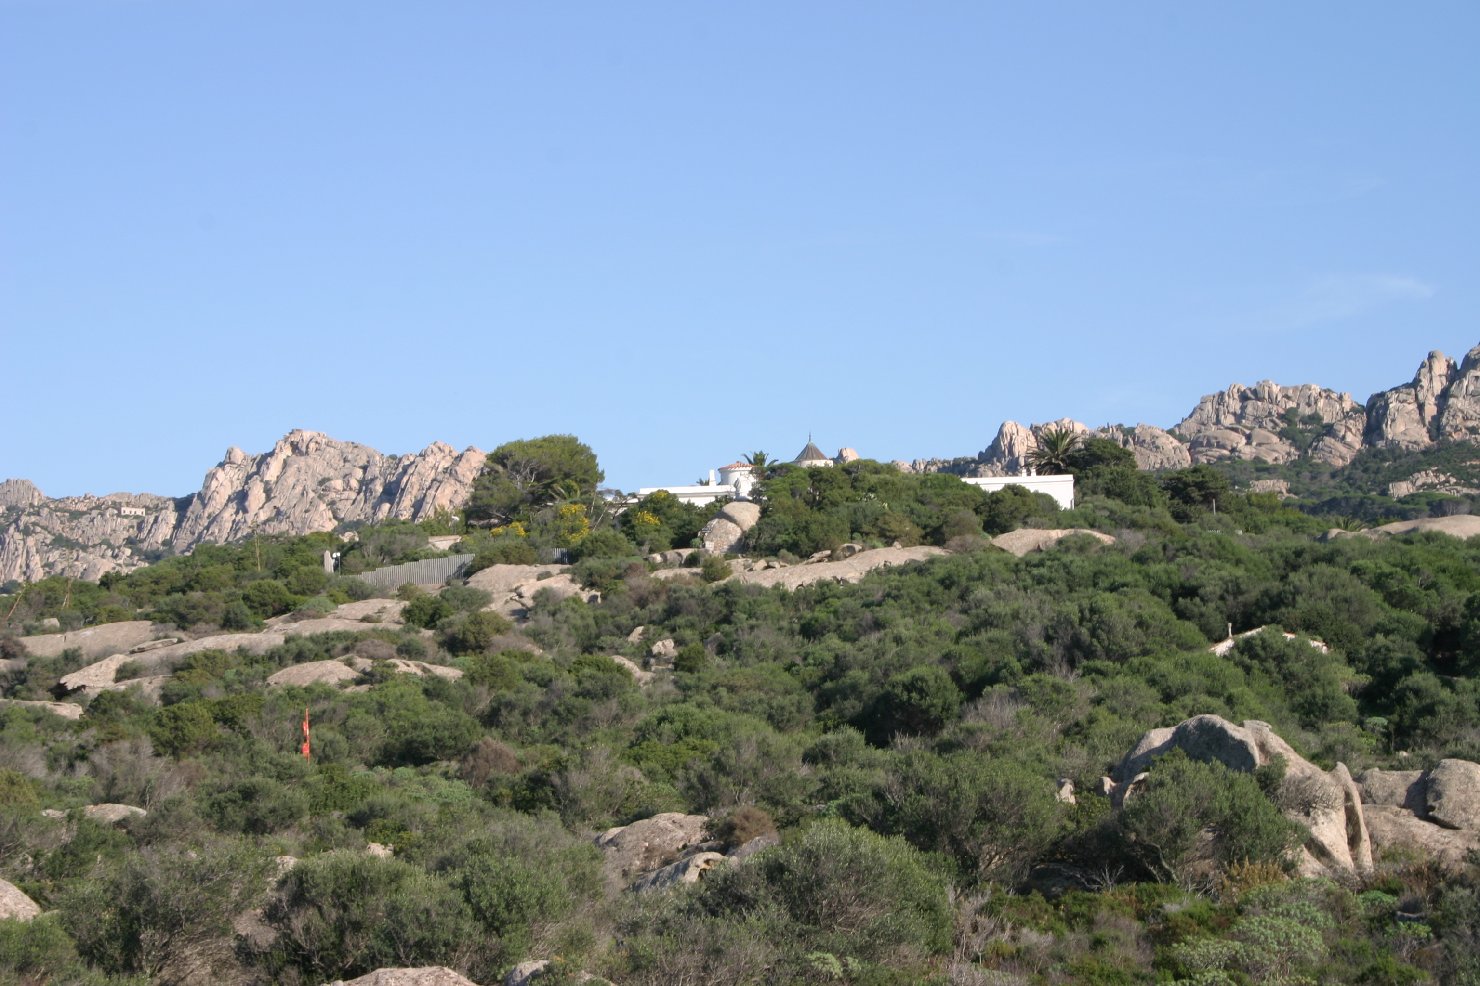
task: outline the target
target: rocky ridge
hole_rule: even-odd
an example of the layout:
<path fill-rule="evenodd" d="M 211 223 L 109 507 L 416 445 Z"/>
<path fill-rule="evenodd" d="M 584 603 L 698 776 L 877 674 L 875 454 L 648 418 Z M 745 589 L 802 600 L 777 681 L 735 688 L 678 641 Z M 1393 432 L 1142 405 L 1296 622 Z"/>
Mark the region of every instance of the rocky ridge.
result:
<path fill-rule="evenodd" d="M 990 445 L 974 457 L 918 460 L 898 464 L 912 472 L 948 472 L 965 476 L 1009 476 L 1023 473 L 1039 436 L 1047 429 L 1066 428 L 1078 434 L 1108 439 L 1134 452 L 1139 468 L 1157 470 L 1236 459 L 1283 463 L 1306 457 L 1338 467 L 1348 464 L 1362 449 L 1384 447 L 1417 450 L 1441 441 L 1480 440 L 1480 346 L 1476 346 L 1457 364 L 1441 352 L 1430 352 L 1410 382 L 1372 395 L 1364 405 L 1343 393 L 1309 384 L 1282 386 L 1266 380 L 1251 387 L 1238 384 L 1202 398 L 1186 417 L 1168 430 L 1144 423 L 1093 428 L 1068 418 L 1026 426 L 1013 421 L 1004 422 Z M 1396 496 L 1424 488 L 1443 488 L 1446 476 L 1389 491 Z"/>
<path fill-rule="evenodd" d="M 49 499 L 28 480 L 0 481 L 0 582 L 66 574 L 93 580 L 108 572 L 132 570 L 163 554 L 186 552 L 199 543 L 232 541 L 261 534 L 303 534 L 348 524 L 392 519 L 421 520 L 441 510 L 455 510 L 467 499 L 485 456 L 474 447 L 460 452 L 438 441 L 417 454 L 387 455 L 360 444 L 332 439 L 316 431 L 294 430 L 263 454 L 254 456 L 234 447 L 205 475 L 200 491 L 184 498 L 129 493 Z M 947 472 L 965 476 L 1011 476 L 1024 472 L 1041 433 L 1055 427 L 1110 440 L 1133 452 L 1140 468 L 1158 470 L 1233 459 L 1283 463 L 1305 457 L 1340 467 L 1368 447 L 1420 449 L 1444 440 L 1480 440 L 1480 346 L 1476 346 L 1458 364 L 1440 352 L 1429 353 L 1410 382 L 1373 395 L 1364 405 L 1345 394 L 1310 384 L 1283 386 L 1267 381 L 1252 386 L 1236 385 L 1202 398 L 1185 419 L 1168 430 L 1144 423 L 1093 428 L 1069 418 L 1028 426 L 1012 421 L 1003 423 L 989 446 L 973 457 L 897 463 L 912 472 Z M 1418 474 L 1389 488 L 1394 497 L 1425 489 L 1458 489 L 1452 476 Z M 705 532 L 710 551 L 725 551 L 749 518 L 728 517 Z"/>
<path fill-rule="evenodd" d="M 486 455 L 474 447 L 458 452 L 440 441 L 415 454 L 387 455 L 360 444 L 332 439 L 316 431 L 294 430 L 261 455 L 249 455 L 234 446 L 205 476 L 199 492 L 183 498 L 121 493 L 48 499 L 30 481 L 10 479 L 0 483 L 0 581 L 33 581 L 56 573 L 95 580 L 107 572 L 132 570 L 165 553 L 183 553 L 202 543 L 238 540 L 256 534 L 302 534 L 333 529 L 342 524 L 398 519 L 416 521 L 460 506 L 468 497 Z"/>

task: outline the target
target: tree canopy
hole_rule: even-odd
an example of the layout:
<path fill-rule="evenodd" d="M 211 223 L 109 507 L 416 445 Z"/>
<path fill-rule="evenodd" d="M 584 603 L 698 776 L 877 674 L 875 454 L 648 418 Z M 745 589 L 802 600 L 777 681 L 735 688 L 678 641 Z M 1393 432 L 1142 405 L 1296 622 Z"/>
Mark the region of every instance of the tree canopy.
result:
<path fill-rule="evenodd" d="M 504 443 L 489 453 L 466 508 L 466 517 L 470 523 L 504 524 L 524 518 L 540 508 L 560 500 L 574 500 L 594 493 L 605 476 L 592 449 L 573 435 L 549 435 L 537 438 Z"/>

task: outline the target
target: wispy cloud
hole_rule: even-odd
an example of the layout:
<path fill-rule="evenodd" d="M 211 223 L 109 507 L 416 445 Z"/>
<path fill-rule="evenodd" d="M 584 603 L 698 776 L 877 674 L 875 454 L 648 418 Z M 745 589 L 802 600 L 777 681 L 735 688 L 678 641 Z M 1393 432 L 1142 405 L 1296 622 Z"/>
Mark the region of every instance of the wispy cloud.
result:
<path fill-rule="evenodd" d="M 1261 321 L 1271 329 L 1296 329 L 1349 319 L 1377 308 L 1396 303 L 1427 301 L 1438 292 L 1434 285 L 1409 275 L 1388 273 L 1327 275 L 1315 278 L 1291 301 L 1266 313 Z"/>

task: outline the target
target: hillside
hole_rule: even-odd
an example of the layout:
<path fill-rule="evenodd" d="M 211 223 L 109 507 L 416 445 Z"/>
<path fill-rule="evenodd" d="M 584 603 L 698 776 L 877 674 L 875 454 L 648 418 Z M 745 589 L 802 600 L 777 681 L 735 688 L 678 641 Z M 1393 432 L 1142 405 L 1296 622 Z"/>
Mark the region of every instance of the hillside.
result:
<path fill-rule="evenodd" d="M 572 982 L 589 972 L 617 984 L 994 984 L 1331 982 L 1464 983 L 1478 974 L 1480 760 L 1480 541 L 1456 518 L 1363 536 L 1324 537 L 1316 520 L 1265 496 L 1222 492 L 1216 514 L 1174 472 L 1154 505 L 1095 493 L 1077 510 L 862 462 L 831 470 L 780 469 L 765 480 L 762 509 L 729 513 L 750 542 L 816 546 L 837 519 L 951 545 L 707 557 L 669 548 L 644 559 L 619 530 L 669 540 L 661 496 L 602 529 L 604 546 L 572 566 L 490 562 L 517 533 L 468 535 L 481 570 L 452 583 L 376 594 L 361 579 L 318 566 L 327 546 L 390 563 L 428 550 L 426 534 L 406 524 L 367 525 L 352 546 L 323 533 L 212 547 L 93 583 L 51 579 L 23 598 L 26 622 L 81 628 L 0 639 L 0 980 L 92 983 L 483 983 Z M 535 502 L 505 527 L 559 525 L 567 512 Z M 1017 516 L 1036 524 L 987 539 Z"/>

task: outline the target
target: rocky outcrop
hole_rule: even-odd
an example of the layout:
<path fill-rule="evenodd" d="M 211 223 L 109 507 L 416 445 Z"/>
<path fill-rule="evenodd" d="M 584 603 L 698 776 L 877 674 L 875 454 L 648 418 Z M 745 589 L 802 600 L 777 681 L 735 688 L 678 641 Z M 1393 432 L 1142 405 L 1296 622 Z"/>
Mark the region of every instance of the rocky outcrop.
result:
<path fill-rule="evenodd" d="M 417 520 L 458 507 L 466 500 L 484 461 L 484 454 L 471 447 L 460 454 L 444 443 L 434 443 L 416 455 L 389 456 L 357 443 L 337 441 L 317 432 L 295 430 L 280 440 L 268 454 L 250 457 L 235 447 L 228 450 L 224 460 L 207 474 L 201 490 L 188 505 L 173 538 L 176 549 L 204 542 L 224 542 L 243 538 L 255 533 L 301 534 L 332 529 L 345 522 L 372 522 L 391 518 Z"/>
<path fill-rule="evenodd" d="M 610 982 L 583 971 L 574 972 L 554 964 L 549 960 L 529 960 L 515 965 L 503 980 L 502 986 L 535 986 L 544 981 L 567 983 L 572 981 L 572 976 L 575 982 L 611 986 Z"/>
<path fill-rule="evenodd" d="M 1094 539 L 1103 544 L 1114 544 L 1117 540 L 1112 536 L 1088 529 L 1078 528 L 1056 530 L 1024 529 L 1005 533 L 990 539 L 993 545 L 1018 557 L 1023 557 L 1031 552 L 1045 550 L 1066 537 L 1081 535 Z"/>
<path fill-rule="evenodd" d="M 1443 759 L 1427 774 L 1425 789 L 1426 814 L 1428 819 L 1447 828 L 1480 831 L 1480 765 L 1458 759 Z"/>
<path fill-rule="evenodd" d="M 685 857 L 675 862 L 644 875 L 632 883 L 628 889 L 636 893 L 659 891 L 682 885 L 696 883 L 708 872 L 717 866 L 725 863 L 726 857 L 721 853 L 710 851 L 701 851 Z"/>
<path fill-rule="evenodd" d="M 41 913 L 41 909 L 29 896 L 7 881 L 0 879 L 0 920 L 24 922 L 31 921 Z"/>
<path fill-rule="evenodd" d="M 1480 345 L 1468 352 L 1440 397 L 1438 438 L 1450 440 L 1480 440 Z"/>
<path fill-rule="evenodd" d="M 1339 466 L 1350 462 L 1361 448 L 1366 417 L 1364 408 L 1348 395 L 1308 384 L 1288 388 L 1265 380 L 1252 388 L 1236 384 L 1221 392 L 1203 397 L 1190 414 L 1173 429 L 1185 439 L 1194 464 L 1232 458 L 1279 463 L 1292 461 L 1306 452 L 1300 434 L 1309 440 L 1308 457 Z"/>
<path fill-rule="evenodd" d="M 85 806 L 82 810 L 82 814 L 86 817 L 102 824 L 119 824 L 143 817 L 147 814 L 145 809 L 132 805 L 112 803 L 103 803 Z"/>
<path fill-rule="evenodd" d="M 761 512 L 759 505 L 748 501 L 732 501 L 724 506 L 717 516 L 704 525 L 699 534 L 700 544 L 705 551 L 711 554 L 723 554 L 737 551 L 744 536 L 759 521 Z"/>
<path fill-rule="evenodd" d="M 72 703 L 7 699 L 0 699 L 0 707 L 13 707 L 25 709 L 36 709 L 71 720 L 76 721 L 81 719 L 84 711 L 83 706 Z"/>
<path fill-rule="evenodd" d="M 25 479 L 0 482 L 0 580 L 33 581 L 56 573 L 94 580 L 110 571 L 135 569 L 160 552 L 184 553 L 203 542 L 224 542 L 261 534 L 299 534 L 331 530 L 341 525 L 392 519 L 419 520 L 465 503 L 485 459 L 475 447 L 459 452 L 440 442 L 412 455 L 386 455 L 358 443 L 338 441 L 315 431 L 294 430 L 263 455 L 251 456 L 234 447 L 205 477 L 199 493 L 180 499 L 148 494 L 119 494 L 48 499 Z"/>
<path fill-rule="evenodd" d="M 1046 428 L 1063 427 L 1088 437 L 1109 439 L 1133 452 L 1140 469 L 1161 470 L 1232 459 L 1282 463 L 1305 457 L 1338 466 L 1348 464 L 1364 447 L 1389 446 L 1416 449 L 1444 440 L 1480 440 L 1480 349 L 1477 345 L 1458 366 L 1442 353 L 1430 352 L 1410 383 L 1373 395 L 1364 406 L 1345 394 L 1311 384 L 1283 386 L 1266 380 L 1251 387 L 1236 383 L 1223 391 L 1204 396 L 1183 420 L 1168 430 L 1145 424 L 1108 426 L 1094 429 L 1067 418 L 1031 426 L 1005 421 L 988 447 L 973 457 L 903 461 L 895 463 L 909 473 L 946 472 L 967 477 L 1016 475 L 1025 470 L 1038 437 Z M 1421 488 L 1445 488 L 1443 481 L 1396 488 L 1389 495 L 1400 496 Z"/>
<path fill-rule="evenodd" d="M 180 514 L 176 500 L 160 496 L 120 493 L 102 497 L 89 495 L 56 499 L 29 498 L 29 504 L 0 503 L 0 582 L 11 580 L 34 581 L 56 573 L 94 580 L 111 571 L 139 567 L 144 555 L 164 549 L 170 544 Z"/>
<path fill-rule="evenodd" d="M 383 968 L 348 981 L 337 979 L 326 986 L 478 986 L 472 981 L 447 967 L 432 967 L 398 968 Z"/>
<path fill-rule="evenodd" d="M 317 684 L 338 687 L 363 681 L 367 673 L 378 668 L 394 673 L 418 677 L 433 676 L 455 681 L 463 676 L 463 672 L 457 668 L 398 658 L 376 661 L 361 657 L 353 657 L 342 660 L 325 660 L 304 662 L 281 669 L 267 678 L 265 684 L 271 687 L 297 686 L 306 687 Z"/>
<path fill-rule="evenodd" d="M 525 619 L 534 607 L 537 599 L 545 592 L 554 602 L 573 597 L 589 603 L 599 602 L 601 593 L 583 588 L 569 573 L 569 567 L 560 565 L 522 565 L 498 564 L 481 570 L 468 577 L 467 585 L 489 593 L 493 597 L 485 609 L 515 619 Z"/>
<path fill-rule="evenodd" d="M 40 504 L 45 498 L 41 491 L 30 481 L 22 479 L 8 479 L 0 483 L 0 508 L 15 508 L 22 509 Z"/>
<path fill-rule="evenodd" d="M 157 627 L 146 620 L 102 624 L 70 632 L 38 635 L 21 638 L 28 654 L 35 657 L 56 657 L 70 649 L 78 649 L 86 659 L 96 659 L 127 652 L 150 643 L 155 639 Z"/>
<path fill-rule="evenodd" d="M 606 830 L 593 841 L 603 852 L 602 872 L 613 886 L 626 886 L 639 877 L 675 862 L 684 850 L 701 843 L 709 820 L 706 816 L 670 812 L 656 815 L 627 825 Z"/>
<path fill-rule="evenodd" d="M 1285 764 L 1284 787 L 1293 793 L 1283 809 L 1287 816 L 1309 830 L 1310 835 L 1302 849 L 1300 868 L 1306 875 L 1366 873 L 1372 868 L 1372 843 L 1364 815 L 1361 794 L 1344 764 L 1338 763 L 1330 773 L 1322 770 L 1298 754 L 1265 723 L 1249 719 L 1240 726 L 1214 715 L 1198 715 L 1173 727 L 1148 730 L 1122 760 L 1105 786 L 1115 806 L 1134 795 L 1136 787 L 1156 758 L 1173 749 L 1182 749 L 1191 759 L 1222 764 L 1232 770 L 1246 773 L 1281 758 Z"/>
<path fill-rule="evenodd" d="M 1464 760 L 1444 759 L 1427 771 L 1389 771 L 1372 769 L 1361 775 L 1359 786 L 1374 845 L 1378 850 L 1422 851 L 1449 867 L 1462 868 L 1469 853 L 1480 849 L 1480 765 Z"/>
<path fill-rule="evenodd" d="M 1389 445 L 1410 448 L 1421 448 L 1437 439 L 1439 432 L 1439 419 L 1444 397 L 1457 370 L 1454 362 L 1437 350 L 1429 354 L 1411 383 L 1372 396 L 1368 403 L 1364 439 L 1368 445 Z"/>
<path fill-rule="evenodd" d="M 907 548 L 883 548 L 864 551 L 838 561 L 825 561 L 779 568 L 767 568 L 733 574 L 727 581 L 769 586 L 780 586 L 790 589 L 819 582 L 832 581 L 846 584 L 859 582 L 870 572 L 878 568 L 926 560 L 948 554 L 944 549 L 931 546 L 918 546 Z"/>
<path fill-rule="evenodd" d="M 1480 535 L 1480 516 L 1470 515 L 1456 515 L 1447 517 L 1427 518 L 1394 522 L 1355 532 L 1339 531 L 1328 532 L 1323 538 L 1327 540 L 1345 536 L 1356 536 L 1376 539 L 1413 533 L 1428 532 L 1440 533 L 1461 539 L 1466 539 Z"/>

